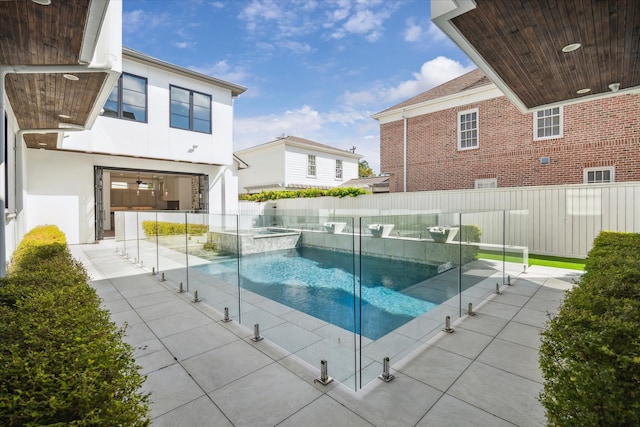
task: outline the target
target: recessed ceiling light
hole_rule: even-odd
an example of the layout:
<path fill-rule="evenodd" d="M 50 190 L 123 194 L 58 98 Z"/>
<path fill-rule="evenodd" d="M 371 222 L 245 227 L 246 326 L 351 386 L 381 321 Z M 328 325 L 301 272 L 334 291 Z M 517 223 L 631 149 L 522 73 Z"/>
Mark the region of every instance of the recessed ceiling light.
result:
<path fill-rule="evenodd" d="M 51 4 L 51 0 L 32 0 L 35 4 L 46 6 Z"/>
<path fill-rule="evenodd" d="M 59 114 L 59 116 L 58 114 L 59 118 L 66 119 L 70 119 L 70 116 L 65 114 Z"/>
<path fill-rule="evenodd" d="M 80 78 L 75 75 L 66 73 L 62 75 L 64 78 L 73 81 L 78 81 L 79 79 Z"/>
<path fill-rule="evenodd" d="M 577 90 L 577 94 L 584 94 L 589 92 L 592 90 L 589 88 L 585 88 Z"/>
<path fill-rule="evenodd" d="M 47 146 L 47 143 L 41 143 L 43 142 L 37 144 L 40 146 Z"/>
<path fill-rule="evenodd" d="M 566 53 L 575 51 L 581 47 L 581 44 L 579 43 L 574 43 L 566 45 L 562 49 L 562 51 Z"/>

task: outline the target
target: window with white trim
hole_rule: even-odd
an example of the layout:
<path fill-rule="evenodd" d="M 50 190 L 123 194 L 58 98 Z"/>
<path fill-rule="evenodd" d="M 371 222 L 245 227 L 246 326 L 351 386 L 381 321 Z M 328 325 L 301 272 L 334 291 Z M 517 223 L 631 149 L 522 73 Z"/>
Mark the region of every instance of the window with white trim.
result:
<path fill-rule="evenodd" d="M 487 178 L 483 179 L 476 179 L 475 182 L 475 189 L 497 188 L 497 178 Z"/>
<path fill-rule="evenodd" d="M 534 140 L 542 140 L 555 138 L 559 138 L 563 136 L 563 111 L 562 107 L 555 107 L 535 112 L 534 115 Z"/>
<path fill-rule="evenodd" d="M 478 109 L 463 111 L 458 113 L 458 149 L 462 150 L 478 148 Z"/>
<path fill-rule="evenodd" d="M 335 179 L 343 179 L 343 164 L 342 160 L 336 160 L 335 169 Z"/>
<path fill-rule="evenodd" d="M 314 155 L 308 155 L 308 164 L 307 175 L 310 177 L 315 177 L 316 175 L 316 156 Z"/>
<path fill-rule="evenodd" d="M 584 183 L 589 184 L 608 183 L 615 182 L 615 167 L 593 167 L 591 168 L 584 168 Z"/>

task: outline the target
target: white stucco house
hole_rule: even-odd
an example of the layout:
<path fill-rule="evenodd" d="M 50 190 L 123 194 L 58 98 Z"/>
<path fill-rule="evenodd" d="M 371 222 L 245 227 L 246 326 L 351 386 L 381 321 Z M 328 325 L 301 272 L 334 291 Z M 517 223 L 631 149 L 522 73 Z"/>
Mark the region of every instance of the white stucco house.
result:
<path fill-rule="evenodd" d="M 0 227 L 0 259 L 9 260 L 13 251 L 26 232 L 38 225 L 55 224 L 64 232 L 69 244 L 93 242 L 112 231 L 112 212 L 120 210 L 172 210 L 226 213 L 237 212 L 238 181 L 232 148 L 234 99 L 245 91 L 244 87 L 177 66 L 122 47 L 122 4 L 118 1 L 77 0 L 73 2 L 52 2 L 43 6 L 37 2 L 0 2 L 0 15 L 10 17 L 11 26 L 0 29 L 0 35 L 6 47 L 0 54 L 0 111 L 4 112 L 0 127 L 4 145 L 1 167 L 0 197 L 5 205 L 5 227 Z M 58 34 L 73 34 L 72 38 L 60 38 Z"/>
<path fill-rule="evenodd" d="M 358 177 L 358 167 L 361 155 L 295 136 L 284 136 L 273 141 L 235 152 L 235 155 L 249 166 L 238 171 L 239 185 L 240 194 L 253 194 L 263 191 L 313 188 L 326 189 L 336 187 L 347 181 Z"/>

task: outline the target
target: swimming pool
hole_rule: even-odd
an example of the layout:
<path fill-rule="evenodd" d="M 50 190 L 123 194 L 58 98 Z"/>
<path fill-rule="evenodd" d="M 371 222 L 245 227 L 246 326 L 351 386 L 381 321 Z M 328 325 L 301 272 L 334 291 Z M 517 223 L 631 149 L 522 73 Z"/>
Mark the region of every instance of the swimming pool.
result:
<path fill-rule="evenodd" d="M 402 293 L 406 288 L 436 275 L 437 267 L 423 264 L 372 257 L 362 257 L 362 278 L 359 277 L 359 257 L 354 258 L 349 254 L 305 247 L 294 249 L 249 255 L 240 258 L 241 287 L 253 292 L 348 330 L 359 332 L 367 338 L 377 339 L 439 305 L 434 302 L 421 299 Z M 236 259 L 194 267 L 207 274 L 213 275 L 231 283 L 237 283 L 237 266 Z M 357 295 L 362 281 L 361 293 Z"/>

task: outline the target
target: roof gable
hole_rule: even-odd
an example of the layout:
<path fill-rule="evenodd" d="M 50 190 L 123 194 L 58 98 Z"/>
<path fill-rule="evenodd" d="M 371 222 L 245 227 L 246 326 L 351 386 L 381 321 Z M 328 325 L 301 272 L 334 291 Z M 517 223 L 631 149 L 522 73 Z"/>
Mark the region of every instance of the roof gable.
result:
<path fill-rule="evenodd" d="M 463 92 L 469 90 L 493 84 L 484 73 L 479 69 L 475 69 L 469 72 L 424 92 L 386 109 L 377 114 L 399 109 L 424 102 L 429 101 Z"/>

